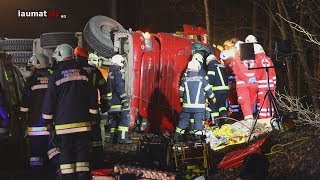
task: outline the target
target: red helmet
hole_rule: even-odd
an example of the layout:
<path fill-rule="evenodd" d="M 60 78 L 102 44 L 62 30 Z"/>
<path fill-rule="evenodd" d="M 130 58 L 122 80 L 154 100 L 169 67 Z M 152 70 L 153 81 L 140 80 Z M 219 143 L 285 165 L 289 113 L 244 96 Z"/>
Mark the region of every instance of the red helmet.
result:
<path fill-rule="evenodd" d="M 89 54 L 88 50 L 84 48 L 78 46 L 78 48 L 77 46 L 74 50 L 74 55 L 77 56 L 84 57 L 88 58 Z"/>

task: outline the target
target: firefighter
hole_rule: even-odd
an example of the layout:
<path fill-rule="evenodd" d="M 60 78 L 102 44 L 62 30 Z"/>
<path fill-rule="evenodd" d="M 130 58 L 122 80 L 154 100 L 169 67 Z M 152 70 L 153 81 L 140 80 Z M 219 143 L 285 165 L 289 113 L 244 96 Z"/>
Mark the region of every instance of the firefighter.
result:
<path fill-rule="evenodd" d="M 223 117 L 227 116 L 226 100 L 229 92 L 228 79 L 226 68 L 223 64 L 218 61 L 216 57 L 212 54 L 210 54 L 206 59 L 207 67 L 208 65 L 208 70 L 207 75 L 209 79 L 208 82 L 211 85 L 213 93 L 215 94 L 216 99 L 216 103 L 210 105 L 210 109 L 212 110 L 211 115 L 212 120 L 217 118 L 218 117 Z M 215 120 L 214 123 L 218 127 L 220 123 L 220 120 Z"/>
<path fill-rule="evenodd" d="M 41 109 L 46 91 L 47 91 L 49 74 L 48 70 L 49 64 L 49 60 L 47 56 L 39 53 L 32 56 L 30 59 L 31 65 L 35 68 L 34 72 L 27 80 L 24 89 L 22 97 L 22 106 L 20 107 L 20 111 L 23 115 L 22 119 L 26 121 L 27 125 L 27 132 L 30 142 L 30 165 L 35 171 L 39 171 L 33 173 L 37 179 L 42 177 L 37 177 L 41 171 L 38 167 L 43 167 L 47 161 L 47 157 L 46 156 L 48 148 L 49 140 L 49 133 L 44 125 L 44 121 L 41 115 Z M 55 154 L 55 155 L 59 154 L 59 149 Z"/>
<path fill-rule="evenodd" d="M 133 143 L 129 138 L 129 125 L 130 121 L 129 114 L 129 98 L 126 93 L 125 88 L 125 81 L 123 76 L 121 72 L 121 67 L 125 66 L 123 63 L 124 59 L 121 55 L 117 54 L 112 57 L 111 62 L 112 64 L 109 69 L 110 70 L 107 81 L 110 83 L 112 91 L 108 93 L 112 93 L 111 107 L 109 111 L 112 121 L 110 127 L 110 138 L 111 143 Z"/>
<path fill-rule="evenodd" d="M 200 71 L 199 69 L 199 74 L 203 77 L 205 78 L 206 76 L 206 72 L 203 67 L 203 55 L 201 53 L 197 52 L 192 56 L 191 60 L 195 60 L 198 61 L 201 67 Z M 190 123 L 189 131 L 192 132 L 194 127 L 194 123 L 195 121 L 194 117 L 191 116 Z M 211 110 L 207 105 L 206 108 L 206 117 L 207 115 L 207 114 L 211 112 Z M 187 74 L 188 70 L 187 70 L 183 73 L 183 77 L 182 78 L 186 76 L 187 76 Z"/>
<path fill-rule="evenodd" d="M 273 116 L 274 110 L 269 100 L 269 96 L 264 99 L 264 97 L 268 89 L 268 87 L 270 87 L 271 93 L 275 94 L 276 81 L 276 74 L 274 68 L 268 68 L 268 75 L 265 68 L 268 67 L 272 67 L 274 66 L 272 61 L 265 53 L 263 47 L 259 44 L 254 44 L 255 60 L 258 65 L 259 68 L 263 68 L 259 71 L 261 71 L 261 76 L 258 80 L 257 78 L 258 84 L 258 98 L 257 102 L 260 109 L 259 118 L 268 118 Z"/>
<path fill-rule="evenodd" d="M 257 80 L 260 76 L 260 71 L 256 70 L 249 69 L 257 67 L 257 65 L 254 60 L 241 60 L 240 55 L 240 44 L 244 42 L 238 41 L 235 46 L 235 56 L 231 66 L 232 70 L 236 77 L 236 90 L 238 97 L 238 101 L 243 113 L 245 121 L 246 120 L 252 120 L 253 118 L 253 111 L 256 100 L 257 94 L 257 89 L 258 87 Z"/>
<path fill-rule="evenodd" d="M 205 113 L 205 107 L 206 95 L 208 98 L 210 103 L 214 103 L 214 95 L 207 81 L 199 72 L 201 68 L 200 64 L 197 60 L 192 60 L 188 63 L 187 72 L 187 76 L 183 77 L 180 83 L 180 100 L 182 104 L 182 110 L 179 117 L 179 123 L 176 129 L 175 135 L 174 139 L 179 141 L 180 135 L 184 134 L 184 132 L 188 125 L 191 115 L 195 120 L 195 124 L 194 128 L 195 134 L 198 140 L 202 136 L 203 124 L 204 117 Z"/>
<path fill-rule="evenodd" d="M 101 113 L 105 113 L 109 110 L 110 106 L 108 102 L 107 83 L 103 76 L 99 70 L 99 69 L 94 66 L 89 65 L 88 62 L 88 58 L 89 54 L 87 50 L 83 48 L 77 46 L 74 50 L 74 54 L 78 63 L 80 63 L 80 64 L 85 71 L 89 74 L 89 81 L 94 87 L 98 92 L 100 101 L 99 104 Z M 100 121 L 99 121 L 92 123 L 91 138 L 92 142 L 91 143 L 91 162 L 90 164 L 93 169 L 102 168 L 103 164 L 103 146 L 100 125 Z"/>
<path fill-rule="evenodd" d="M 76 64 L 73 55 L 73 49 L 70 45 L 64 44 L 60 44 L 55 50 L 53 54 L 53 59 L 57 61 L 57 67 L 49 79 L 47 92 L 44 99 L 42 116 L 48 129 L 54 129 L 58 139 L 58 143 L 61 152 L 59 161 L 61 172 L 61 179 L 71 179 L 86 180 L 91 178 L 89 166 L 89 151 L 90 139 L 91 123 L 96 121 L 98 113 L 97 97 L 97 93 L 93 86 L 88 82 L 89 76 L 85 70 L 77 63 Z"/>

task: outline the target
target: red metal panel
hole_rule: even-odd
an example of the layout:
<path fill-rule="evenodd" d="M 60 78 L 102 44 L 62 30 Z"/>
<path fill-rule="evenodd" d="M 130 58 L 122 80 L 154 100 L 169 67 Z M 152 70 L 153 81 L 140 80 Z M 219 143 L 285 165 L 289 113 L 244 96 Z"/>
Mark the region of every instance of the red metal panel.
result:
<path fill-rule="evenodd" d="M 149 116 L 152 117 L 152 131 L 164 133 L 166 131 L 174 131 L 178 116 L 178 114 L 181 110 L 179 94 L 179 84 L 182 74 L 186 67 L 191 55 L 191 42 L 187 39 L 176 37 L 170 34 L 163 33 L 159 33 L 155 36 L 159 39 L 161 52 L 160 51 L 159 81 L 158 86 L 155 90 L 156 97 L 157 97 L 152 110 L 150 112 Z"/>
<path fill-rule="evenodd" d="M 132 33 L 132 35 L 134 46 L 133 74 L 131 106 L 131 129 L 138 117 L 135 115 L 136 109 L 141 117 L 150 121 L 151 127 L 148 131 L 163 133 L 166 131 L 174 131 L 178 116 L 181 109 L 179 94 L 179 83 L 183 72 L 186 68 L 191 56 L 191 41 L 187 39 L 178 37 L 165 33 L 161 33 L 151 36 L 153 49 L 149 51 L 141 50 L 141 46 L 145 44 L 140 41 L 140 33 Z"/>
<path fill-rule="evenodd" d="M 132 62 L 132 74 L 133 78 L 132 82 L 128 82 L 126 83 L 131 83 L 131 92 L 130 97 L 131 95 L 130 108 L 130 119 L 131 117 L 130 128 L 134 128 L 138 115 L 139 103 L 139 99 L 136 97 L 139 97 L 140 89 L 140 79 L 141 75 L 140 73 L 142 56 L 145 51 L 144 46 L 144 40 L 143 35 L 139 32 L 131 32 L 128 37 L 132 39 L 132 49 L 133 54 L 131 59 L 130 62 Z"/>
<path fill-rule="evenodd" d="M 158 86 L 159 64 L 159 42 L 153 37 L 151 37 L 152 41 L 152 50 L 150 51 L 145 52 L 142 57 L 140 73 L 141 74 L 140 79 L 140 83 L 139 104 L 139 113 L 142 117 L 146 119 L 150 119 L 149 117 L 150 111 L 152 107 L 152 104 L 156 102 L 155 93 Z"/>

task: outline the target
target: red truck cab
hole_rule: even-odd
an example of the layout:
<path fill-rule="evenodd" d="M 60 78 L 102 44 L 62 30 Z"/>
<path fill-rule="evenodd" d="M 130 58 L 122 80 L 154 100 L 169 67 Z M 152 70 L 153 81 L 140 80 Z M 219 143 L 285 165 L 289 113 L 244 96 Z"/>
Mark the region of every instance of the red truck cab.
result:
<path fill-rule="evenodd" d="M 130 105 L 131 109 L 130 114 L 131 119 L 130 126 L 131 129 L 135 128 L 137 124 L 148 124 L 147 132 L 160 133 L 173 132 L 177 123 L 179 113 L 181 110 L 179 92 L 179 84 L 181 77 L 187 66 L 192 54 L 192 43 L 196 42 L 205 46 L 206 36 L 206 31 L 202 28 L 184 25 L 185 34 L 179 36 L 175 34 L 165 33 L 150 34 L 139 31 L 126 33 L 115 33 L 115 50 L 125 56 L 127 60 L 124 71 L 126 79 L 126 89 L 131 98 Z M 191 35 L 194 35 L 200 39 L 188 39 Z"/>

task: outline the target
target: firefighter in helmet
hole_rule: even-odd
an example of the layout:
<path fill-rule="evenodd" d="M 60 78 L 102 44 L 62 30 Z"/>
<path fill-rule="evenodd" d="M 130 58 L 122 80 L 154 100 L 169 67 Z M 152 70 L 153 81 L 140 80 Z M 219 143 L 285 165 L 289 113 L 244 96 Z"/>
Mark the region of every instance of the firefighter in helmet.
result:
<path fill-rule="evenodd" d="M 108 93 L 112 93 L 111 107 L 109 111 L 112 120 L 110 128 L 111 143 L 133 143 L 129 138 L 129 125 L 130 121 L 129 114 L 129 98 L 125 90 L 125 81 L 123 76 L 121 72 L 121 67 L 125 66 L 123 63 L 124 59 L 121 55 L 117 54 L 112 57 L 111 62 L 112 64 L 109 69 L 108 81 L 110 84 L 112 90 Z"/>
<path fill-rule="evenodd" d="M 99 104 L 101 113 L 104 113 L 108 111 L 110 107 L 108 100 L 108 89 L 107 91 L 108 86 L 106 81 L 98 68 L 94 66 L 89 65 L 88 62 L 88 58 L 89 54 L 87 50 L 83 48 L 77 46 L 74 50 L 74 54 L 78 63 L 82 66 L 82 67 L 89 75 L 89 81 L 94 87 L 98 92 L 100 99 Z M 103 164 L 103 148 L 100 125 L 100 119 L 97 120 L 99 121 L 92 123 L 91 138 L 92 142 L 91 143 L 91 162 L 90 164 L 93 169 L 102 168 Z"/>
<path fill-rule="evenodd" d="M 202 51 L 199 51 L 197 52 L 192 56 L 191 61 L 194 60 L 194 61 L 198 61 L 200 65 L 199 75 L 200 75 L 205 78 L 206 78 L 206 72 L 203 67 L 203 56 L 200 52 Z M 193 116 L 191 116 L 190 123 L 190 125 L 188 129 L 191 131 L 193 130 L 194 126 L 194 124 L 195 120 Z M 182 79 L 183 78 L 186 76 L 187 76 L 188 70 L 187 68 L 186 71 L 184 71 Z M 206 106 L 206 110 L 207 112 L 211 111 L 208 106 Z"/>
<path fill-rule="evenodd" d="M 228 77 L 227 73 L 226 68 L 223 64 L 218 61 L 216 57 L 212 54 L 210 54 L 206 59 L 207 67 L 208 65 L 208 70 L 207 75 L 209 79 L 208 82 L 211 85 L 213 93 L 214 93 L 216 98 L 216 102 L 214 104 L 210 104 L 210 109 L 212 110 L 211 115 L 212 121 L 213 119 L 215 125 L 219 126 L 220 122 L 220 120 L 214 120 L 215 119 L 219 117 L 223 117 L 227 116 L 226 100 L 229 92 Z"/>
<path fill-rule="evenodd" d="M 98 113 L 97 96 L 97 92 L 94 88 L 91 83 L 88 82 L 89 78 L 88 74 L 79 64 L 75 63 L 75 59 L 73 57 L 74 52 L 72 47 L 67 44 L 60 44 L 55 50 L 53 54 L 53 59 L 57 61 L 57 67 L 49 79 L 48 86 L 43 105 L 42 116 L 46 125 L 50 129 L 54 128 L 59 141 L 58 143 L 61 151 L 59 160 L 61 172 L 61 179 L 90 179 L 91 177 L 89 166 L 89 153 L 91 124 L 97 120 Z"/>
<path fill-rule="evenodd" d="M 195 124 L 194 128 L 195 134 L 198 138 L 197 139 L 201 138 L 203 127 L 203 123 L 205 112 L 205 100 L 207 96 L 212 104 L 214 100 L 214 94 L 213 94 L 210 86 L 207 81 L 203 76 L 198 73 L 201 67 L 199 62 L 195 60 L 191 60 L 188 64 L 187 69 L 187 75 L 181 79 L 180 86 L 180 99 L 182 106 L 182 110 L 179 117 L 179 123 L 176 129 L 175 136 L 175 140 L 179 140 L 180 135 L 184 134 L 184 132 L 188 125 L 191 115 L 195 120 Z"/>
<path fill-rule="evenodd" d="M 29 61 L 33 67 L 34 71 L 32 75 L 27 79 L 23 92 L 22 99 L 22 104 L 20 108 L 20 111 L 22 115 L 22 120 L 26 121 L 27 127 L 27 134 L 29 138 L 30 142 L 30 165 L 35 171 L 39 171 L 32 174 L 36 175 L 35 179 L 41 178 L 39 179 L 45 178 L 38 175 L 41 173 L 40 167 L 44 166 L 47 161 L 47 153 L 49 141 L 49 133 L 46 128 L 42 116 L 41 109 L 43 102 L 44 97 L 47 90 L 48 84 L 48 79 L 50 75 L 48 71 L 49 63 L 49 58 L 43 54 L 39 53 L 32 56 Z M 55 155 L 59 154 L 59 150 L 57 150 Z"/>

